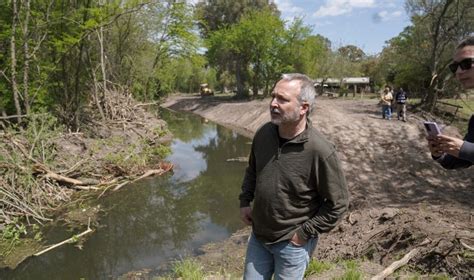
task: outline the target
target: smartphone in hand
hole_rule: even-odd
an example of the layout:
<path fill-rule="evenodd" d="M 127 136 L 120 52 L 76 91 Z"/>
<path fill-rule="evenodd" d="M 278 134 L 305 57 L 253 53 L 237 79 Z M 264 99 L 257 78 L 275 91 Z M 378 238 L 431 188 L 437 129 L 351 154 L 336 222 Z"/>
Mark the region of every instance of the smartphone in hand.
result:
<path fill-rule="evenodd" d="M 429 136 L 436 136 L 442 133 L 439 127 L 436 122 L 430 122 L 426 121 L 424 122 L 423 123 L 425 128 Z"/>

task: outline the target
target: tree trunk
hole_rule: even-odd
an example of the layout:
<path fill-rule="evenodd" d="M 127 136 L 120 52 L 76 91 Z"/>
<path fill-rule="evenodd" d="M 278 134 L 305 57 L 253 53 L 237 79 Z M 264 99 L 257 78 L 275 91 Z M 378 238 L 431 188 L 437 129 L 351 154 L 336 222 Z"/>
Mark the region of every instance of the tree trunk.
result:
<path fill-rule="evenodd" d="M 17 0 L 12 0 L 12 10 L 13 14 L 12 27 L 12 31 L 10 44 L 11 48 L 11 79 L 12 87 L 14 102 L 16 110 L 17 118 L 17 122 L 20 123 L 21 119 L 22 112 L 19 99 L 19 91 L 16 79 L 16 53 L 15 44 L 16 44 L 15 40 L 16 26 L 18 18 L 17 4 Z"/>
<path fill-rule="evenodd" d="M 107 106 L 104 106 L 105 104 L 107 88 L 106 68 L 105 63 L 105 57 L 103 40 L 104 38 L 103 28 L 101 25 L 98 35 L 100 47 L 100 52 L 101 56 L 100 57 L 102 74 L 103 82 L 102 89 L 102 93 L 100 97 L 100 103 L 99 101 L 98 105 L 105 108 L 105 113 L 108 117 L 108 111 Z M 99 108 L 100 111 L 102 111 L 102 108 Z"/>
<path fill-rule="evenodd" d="M 429 87 L 428 90 L 428 94 L 426 97 L 424 108 L 426 111 L 431 112 L 434 110 L 436 102 L 437 102 L 438 98 L 438 93 L 437 88 L 436 90 L 437 85 L 435 81 L 436 77 L 437 74 L 433 71 L 432 74 L 432 82 Z"/>
<path fill-rule="evenodd" d="M 236 62 L 235 63 L 236 70 L 235 72 L 237 91 L 237 96 L 241 97 L 245 96 L 245 89 L 244 80 L 242 76 L 243 75 L 242 71 L 242 67 L 240 59 L 237 58 Z"/>
<path fill-rule="evenodd" d="M 92 61 L 90 57 L 89 50 L 86 53 L 88 59 L 89 65 L 89 66 L 93 80 L 93 95 L 94 102 L 95 102 L 100 114 L 103 121 L 107 120 L 106 119 L 106 118 L 103 111 L 102 106 L 100 103 L 100 98 L 98 93 L 99 93 L 98 82 L 94 68 L 92 65 Z"/>
<path fill-rule="evenodd" d="M 253 96 L 256 97 L 258 96 L 258 86 L 260 71 L 259 63 L 258 61 L 255 65 L 254 70 L 253 84 L 252 86 Z"/>
<path fill-rule="evenodd" d="M 426 111 L 433 112 L 436 102 L 438 98 L 438 83 L 441 83 L 441 88 L 445 87 L 444 86 L 444 82 L 439 79 L 438 72 L 438 68 L 440 61 L 440 40 L 443 40 L 441 32 L 442 23 L 450 5 L 455 2 L 452 0 L 447 0 L 443 7 L 440 14 L 433 23 L 433 27 L 434 31 L 432 37 L 432 42 L 433 44 L 431 54 L 431 75 L 432 79 L 431 80 L 425 105 L 424 106 Z"/>
<path fill-rule="evenodd" d="M 67 109 L 73 111 L 73 118 L 72 122 L 74 125 L 73 129 L 79 129 L 80 123 L 79 118 L 79 114 L 81 110 L 81 96 L 82 92 L 81 83 L 81 76 L 82 72 L 81 72 L 83 65 L 83 59 L 85 44 L 85 40 L 80 40 L 79 47 L 74 82 L 74 86 L 72 107 Z M 88 8 L 90 8 L 90 1 L 87 1 L 85 7 L 83 16 L 82 21 L 84 24 L 88 18 Z"/>
<path fill-rule="evenodd" d="M 23 30 L 24 40 L 24 58 L 23 81 L 23 93 L 24 105 L 27 116 L 30 112 L 29 88 L 29 65 L 30 59 L 29 42 L 29 33 L 28 35 L 29 29 L 30 7 L 30 0 L 26 0 L 25 3 L 26 12 Z"/>

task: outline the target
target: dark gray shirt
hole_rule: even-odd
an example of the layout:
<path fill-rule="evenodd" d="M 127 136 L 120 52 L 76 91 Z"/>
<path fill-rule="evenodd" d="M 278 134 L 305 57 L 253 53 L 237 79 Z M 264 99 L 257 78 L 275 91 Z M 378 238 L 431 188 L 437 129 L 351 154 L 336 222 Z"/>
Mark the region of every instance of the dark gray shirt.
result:
<path fill-rule="evenodd" d="M 344 175 L 334 145 L 326 140 L 310 123 L 304 132 L 279 147 L 278 126 L 268 122 L 257 131 L 252 143 L 251 153 L 242 186 L 242 192 L 239 197 L 241 207 L 248 207 L 253 200 L 252 211 L 253 232 L 258 239 L 268 244 L 290 239 L 296 232 L 300 238 L 307 239 L 320 233 L 330 231 L 348 208 L 348 191 Z"/>

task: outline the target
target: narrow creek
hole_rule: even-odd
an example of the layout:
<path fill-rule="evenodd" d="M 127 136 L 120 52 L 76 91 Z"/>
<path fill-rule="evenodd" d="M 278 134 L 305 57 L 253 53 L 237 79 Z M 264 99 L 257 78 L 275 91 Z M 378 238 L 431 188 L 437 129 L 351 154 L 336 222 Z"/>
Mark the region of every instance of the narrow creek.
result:
<path fill-rule="evenodd" d="M 171 147 L 173 152 L 167 159 L 175 165 L 174 172 L 162 177 L 145 179 L 97 201 L 105 211 L 100 218 L 100 225 L 84 244 L 81 251 L 70 243 L 38 257 L 31 257 L 18 266 L 15 270 L 0 270 L 0 279 L 113 279 L 127 272 L 145 269 L 150 269 L 153 274 L 159 274 L 162 269 L 170 260 L 179 259 L 198 252 L 199 247 L 207 243 L 223 240 L 243 226 L 239 219 L 238 210 L 238 196 L 246 162 L 226 161 L 231 158 L 246 157 L 250 149 L 250 140 L 228 129 L 205 120 L 192 114 L 172 112 L 162 109 L 161 116 L 167 122 L 174 137 Z M 45 236 L 49 243 L 59 242 L 74 234 L 62 228 L 51 228 Z"/>

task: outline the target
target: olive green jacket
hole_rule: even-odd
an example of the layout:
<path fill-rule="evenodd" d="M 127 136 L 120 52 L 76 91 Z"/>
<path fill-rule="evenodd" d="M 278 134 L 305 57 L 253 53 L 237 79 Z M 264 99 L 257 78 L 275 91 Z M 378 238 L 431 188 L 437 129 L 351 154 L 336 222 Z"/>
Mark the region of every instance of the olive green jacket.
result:
<path fill-rule="evenodd" d="M 242 191 L 239 197 L 240 201 L 240 207 L 248 207 L 253 200 L 252 211 L 253 232 L 258 239 L 268 244 L 290 239 L 296 232 L 300 238 L 306 239 L 331 230 L 348 207 L 348 191 L 344 175 L 334 145 L 327 141 L 309 122 L 304 132 L 279 147 L 278 127 L 271 123 L 264 124 L 256 133 L 253 140 L 249 162 L 242 185 Z"/>

